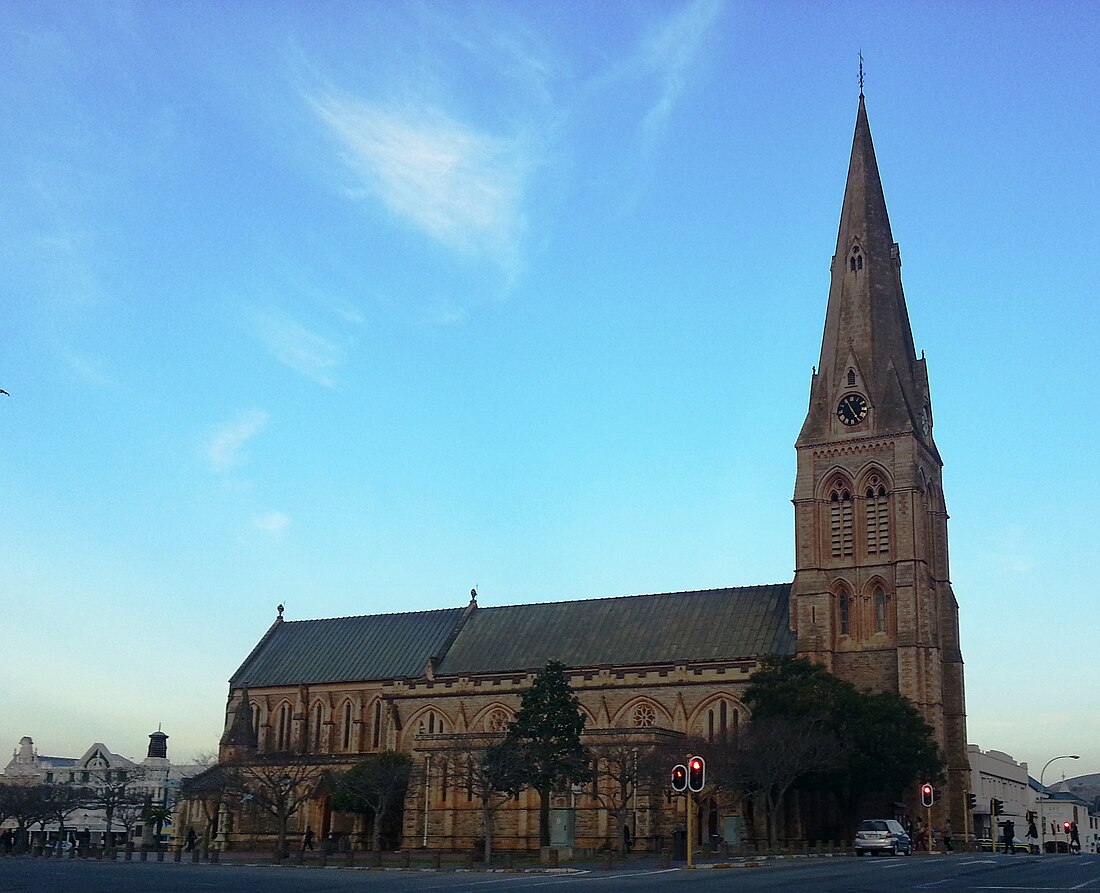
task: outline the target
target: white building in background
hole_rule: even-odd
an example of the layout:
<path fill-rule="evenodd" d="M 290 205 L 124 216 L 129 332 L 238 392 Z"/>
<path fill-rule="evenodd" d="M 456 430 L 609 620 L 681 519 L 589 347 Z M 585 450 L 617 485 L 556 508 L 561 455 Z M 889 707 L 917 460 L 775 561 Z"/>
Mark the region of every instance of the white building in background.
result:
<path fill-rule="evenodd" d="M 972 744 L 967 747 L 971 771 L 971 791 L 976 799 L 975 808 L 971 810 L 972 830 L 977 837 L 1001 840 L 1004 821 L 1013 821 L 1017 843 L 1032 843 L 1027 837 L 1030 822 L 1034 820 L 1039 837 L 1034 843 L 1049 851 L 1066 851 L 1069 842 L 1064 823 L 1076 823 L 1082 852 L 1100 853 L 1100 816 L 1090 811 L 1090 803 L 1071 791 L 1064 780 L 1053 786 L 1044 786 L 1029 775 L 1027 762 L 1016 762 L 1010 755 L 996 750 L 982 751 L 979 746 Z M 991 802 L 998 799 L 1003 805 L 996 819 L 996 833 L 991 815 Z"/>
<path fill-rule="evenodd" d="M 1017 762 L 1008 754 L 994 750 L 982 751 L 978 745 L 969 744 L 967 748 L 971 774 L 970 791 L 976 802 L 971 812 L 971 830 L 979 838 L 1000 839 L 1001 832 L 994 833 L 991 804 L 995 799 L 1003 804 L 996 823 L 1000 828 L 1007 819 L 1013 822 L 1016 836 L 1021 842 L 1025 841 L 1030 813 L 1035 809 L 1035 795 L 1030 787 L 1027 762 Z"/>
<path fill-rule="evenodd" d="M 103 743 L 92 744 L 81 757 L 60 757 L 39 755 L 31 737 L 23 736 L 12 758 L 0 775 L 0 783 L 31 784 L 35 783 L 88 785 L 93 787 L 107 777 L 119 778 L 115 773 L 133 774 L 135 778 L 133 789 L 136 794 L 148 798 L 155 804 L 170 804 L 174 802 L 176 790 L 183 779 L 200 771 L 202 767 L 195 765 L 172 765 L 167 756 L 167 734 L 159 730 L 151 734 L 146 759 L 138 763 L 112 751 Z M 72 812 L 65 823 L 66 832 L 95 834 L 106 832 L 106 819 L 102 810 L 81 808 Z M 123 830 L 123 825 L 116 816 L 111 829 L 117 833 Z M 57 822 L 46 824 L 46 832 L 57 832 Z M 140 826 L 135 826 L 134 833 L 140 836 Z"/>

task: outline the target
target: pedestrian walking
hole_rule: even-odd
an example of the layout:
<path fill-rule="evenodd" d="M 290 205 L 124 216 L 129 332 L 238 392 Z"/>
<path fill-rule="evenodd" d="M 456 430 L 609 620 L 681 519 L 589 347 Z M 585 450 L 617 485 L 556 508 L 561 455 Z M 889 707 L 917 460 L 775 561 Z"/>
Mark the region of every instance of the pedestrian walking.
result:
<path fill-rule="evenodd" d="M 1006 854 L 1011 854 L 1014 852 L 1013 847 L 1015 834 L 1014 823 L 1010 820 L 1006 820 L 1003 827 L 1003 836 L 1005 851 Z"/>
<path fill-rule="evenodd" d="M 307 850 L 313 851 L 313 848 L 314 833 L 310 825 L 307 824 L 303 839 L 302 848 L 303 852 Z"/>
<path fill-rule="evenodd" d="M 185 849 L 188 853 L 194 851 L 197 840 L 197 836 L 193 827 L 189 827 L 185 838 L 186 844 Z"/>

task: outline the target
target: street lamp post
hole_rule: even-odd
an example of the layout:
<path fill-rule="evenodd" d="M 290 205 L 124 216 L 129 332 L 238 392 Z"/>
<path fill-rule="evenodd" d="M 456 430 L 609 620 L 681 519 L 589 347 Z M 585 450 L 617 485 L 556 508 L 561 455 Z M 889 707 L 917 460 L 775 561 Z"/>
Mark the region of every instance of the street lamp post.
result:
<path fill-rule="evenodd" d="M 1052 762 L 1062 759 L 1071 759 L 1076 760 L 1080 758 L 1079 755 L 1061 755 L 1050 759 L 1044 766 L 1041 772 L 1040 779 L 1040 787 L 1041 787 L 1039 803 L 1040 808 L 1039 812 L 1040 820 L 1040 853 L 1045 852 L 1045 820 L 1043 807 L 1046 794 L 1044 779 L 1046 770 Z"/>

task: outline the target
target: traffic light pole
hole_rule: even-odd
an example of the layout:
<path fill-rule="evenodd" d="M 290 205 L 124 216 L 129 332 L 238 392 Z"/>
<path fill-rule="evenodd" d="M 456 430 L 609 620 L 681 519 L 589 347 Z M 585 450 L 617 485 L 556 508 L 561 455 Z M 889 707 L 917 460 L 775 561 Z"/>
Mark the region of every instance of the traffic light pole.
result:
<path fill-rule="evenodd" d="M 686 798 L 687 821 L 686 824 L 687 831 L 686 850 L 686 865 L 687 869 L 693 869 L 693 832 L 694 794 L 689 791 L 685 792 Z"/>
<path fill-rule="evenodd" d="M 970 796 L 970 792 L 964 792 L 964 827 L 965 835 L 964 839 L 968 848 L 971 843 L 971 812 L 969 804 Z"/>

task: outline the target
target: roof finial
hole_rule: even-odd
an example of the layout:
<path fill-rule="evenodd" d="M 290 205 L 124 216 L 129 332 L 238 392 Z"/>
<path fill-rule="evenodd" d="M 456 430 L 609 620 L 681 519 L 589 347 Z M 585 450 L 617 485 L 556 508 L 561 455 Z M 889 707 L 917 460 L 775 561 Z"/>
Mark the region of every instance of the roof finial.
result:
<path fill-rule="evenodd" d="M 280 603 L 277 606 L 277 621 L 283 621 L 284 605 Z"/>
<path fill-rule="evenodd" d="M 861 49 L 859 52 L 859 85 L 860 91 L 859 95 L 862 99 L 864 95 L 864 82 L 863 59 Z"/>

